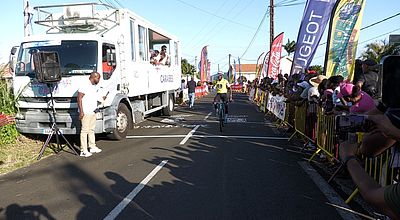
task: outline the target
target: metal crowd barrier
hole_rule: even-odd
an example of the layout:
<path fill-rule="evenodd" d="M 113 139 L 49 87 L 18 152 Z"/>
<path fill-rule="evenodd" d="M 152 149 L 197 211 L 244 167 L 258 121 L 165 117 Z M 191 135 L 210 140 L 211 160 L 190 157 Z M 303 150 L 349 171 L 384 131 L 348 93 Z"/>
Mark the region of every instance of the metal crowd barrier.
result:
<path fill-rule="evenodd" d="M 364 170 L 376 181 L 382 186 L 387 186 L 393 184 L 395 179 L 395 168 L 391 165 L 393 165 L 395 159 L 393 158 L 392 149 L 393 147 L 387 150 L 377 157 L 369 158 L 365 156 L 362 156 L 362 160 L 364 164 Z M 351 194 L 345 202 L 346 204 L 350 203 L 359 192 L 358 186 Z"/>
<path fill-rule="evenodd" d="M 315 139 L 306 135 L 307 109 L 307 105 L 305 104 L 301 106 L 295 106 L 294 117 L 294 123 L 292 126 L 289 119 L 292 115 L 290 110 L 294 104 L 287 103 L 285 111 L 285 119 L 279 123 L 278 127 L 287 125 L 294 127 L 295 131 L 289 139 L 289 141 L 294 138 L 296 134 L 300 134 L 307 141 L 314 143 L 317 149 L 308 160 L 311 162 L 315 156 L 322 152 L 335 161 L 340 161 L 336 157 L 338 154 L 338 144 L 336 139 L 335 122 L 335 115 L 326 115 L 321 107 L 318 107 L 317 112 L 317 116 L 316 135 Z M 390 148 L 380 155 L 376 157 L 372 158 L 363 157 L 364 167 L 365 171 L 382 186 L 392 185 L 396 177 L 395 176 L 396 171 L 393 167 L 393 156 L 392 149 Z M 266 107 L 269 93 L 256 91 L 255 100 L 261 111 L 268 113 L 268 111 Z M 345 202 L 348 203 L 356 196 L 359 191 L 357 187 Z M 362 141 L 362 136 L 359 135 L 358 141 Z M 398 162 L 400 167 L 400 157 Z"/>
<path fill-rule="evenodd" d="M 316 155 L 322 151 L 324 151 L 330 158 L 334 158 L 334 155 L 337 155 L 337 152 L 335 152 L 335 149 L 337 149 L 336 137 L 335 126 L 335 116 L 333 115 L 325 115 L 323 109 L 320 107 L 318 107 L 317 112 L 317 116 L 318 120 L 317 121 L 316 144 L 317 149 L 310 158 L 309 161 L 311 161 Z"/>

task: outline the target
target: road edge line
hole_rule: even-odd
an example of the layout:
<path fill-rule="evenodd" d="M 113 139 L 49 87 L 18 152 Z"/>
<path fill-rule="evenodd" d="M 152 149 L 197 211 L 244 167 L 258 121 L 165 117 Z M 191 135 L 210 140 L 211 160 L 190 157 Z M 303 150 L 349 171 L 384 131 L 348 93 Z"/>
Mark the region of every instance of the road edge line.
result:
<path fill-rule="evenodd" d="M 304 171 L 312 180 L 319 189 L 325 196 L 331 204 L 335 204 L 339 206 L 343 207 L 349 210 L 351 210 L 350 208 L 336 192 L 332 189 L 330 185 L 328 185 L 326 181 L 319 175 L 315 169 L 310 166 L 308 162 L 304 161 L 298 161 L 298 163 L 302 168 Z M 360 220 L 360 218 L 354 214 L 347 211 L 347 212 L 342 209 L 335 207 L 335 208 L 338 213 L 343 219 L 350 220 Z"/>

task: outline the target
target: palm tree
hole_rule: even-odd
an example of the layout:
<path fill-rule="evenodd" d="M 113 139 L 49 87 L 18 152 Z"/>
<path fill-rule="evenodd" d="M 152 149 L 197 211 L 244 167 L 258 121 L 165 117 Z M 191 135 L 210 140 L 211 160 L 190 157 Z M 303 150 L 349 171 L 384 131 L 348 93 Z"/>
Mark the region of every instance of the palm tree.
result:
<path fill-rule="evenodd" d="M 381 59 L 385 56 L 395 54 L 399 52 L 399 43 L 389 44 L 386 40 L 383 40 L 368 44 L 365 46 L 366 50 L 361 54 L 361 58 L 364 59 L 372 59 L 379 63 Z"/>
<path fill-rule="evenodd" d="M 296 43 L 295 41 L 291 41 L 288 39 L 287 45 L 286 43 L 284 46 L 283 46 L 286 51 L 288 54 L 288 56 L 296 50 Z"/>
<path fill-rule="evenodd" d="M 186 76 L 187 75 L 191 75 L 195 74 L 196 70 L 195 67 L 188 62 L 187 59 L 182 59 L 181 63 L 181 67 L 182 75 Z"/>

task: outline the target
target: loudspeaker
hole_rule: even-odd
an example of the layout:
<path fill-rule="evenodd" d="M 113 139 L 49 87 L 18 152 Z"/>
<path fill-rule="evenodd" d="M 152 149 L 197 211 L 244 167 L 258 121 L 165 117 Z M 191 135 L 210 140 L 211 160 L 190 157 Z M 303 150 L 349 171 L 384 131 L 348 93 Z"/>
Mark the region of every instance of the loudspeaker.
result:
<path fill-rule="evenodd" d="M 34 69 L 35 71 L 36 79 L 41 83 L 53 83 L 58 82 L 62 79 L 60 65 L 59 61 L 59 57 L 57 52 L 44 51 L 42 52 L 38 52 L 33 54 Z"/>

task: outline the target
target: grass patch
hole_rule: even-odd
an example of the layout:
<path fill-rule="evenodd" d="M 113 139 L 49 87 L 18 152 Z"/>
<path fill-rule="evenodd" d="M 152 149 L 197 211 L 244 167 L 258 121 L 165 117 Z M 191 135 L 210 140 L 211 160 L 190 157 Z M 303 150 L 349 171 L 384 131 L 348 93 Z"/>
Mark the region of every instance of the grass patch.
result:
<path fill-rule="evenodd" d="M 0 127 L 0 174 L 4 174 L 22 167 L 28 166 L 29 165 L 36 161 L 36 158 L 40 149 L 43 144 L 42 140 L 34 140 L 19 134 L 17 130 L 15 125 L 9 125 Z M 10 84 L 7 80 L 2 78 L 5 68 L 9 67 L 6 65 L 0 68 L 0 112 L 11 115 L 15 115 L 17 111 L 17 98 L 14 97 Z M 49 155 L 53 152 L 51 149 L 47 149 L 43 156 Z"/>

